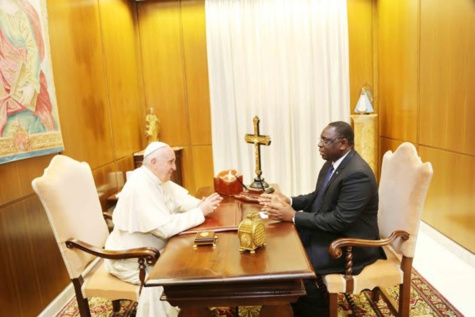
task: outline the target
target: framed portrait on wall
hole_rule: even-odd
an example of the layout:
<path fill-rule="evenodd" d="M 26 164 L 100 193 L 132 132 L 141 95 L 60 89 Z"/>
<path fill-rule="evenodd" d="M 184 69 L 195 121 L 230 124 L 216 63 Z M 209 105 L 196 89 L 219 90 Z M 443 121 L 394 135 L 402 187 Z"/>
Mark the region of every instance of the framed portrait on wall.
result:
<path fill-rule="evenodd" d="M 50 52 L 46 0 L 1 0 L 0 5 L 0 164 L 27 158 L 60 152 L 64 150 L 58 115 Z"/>

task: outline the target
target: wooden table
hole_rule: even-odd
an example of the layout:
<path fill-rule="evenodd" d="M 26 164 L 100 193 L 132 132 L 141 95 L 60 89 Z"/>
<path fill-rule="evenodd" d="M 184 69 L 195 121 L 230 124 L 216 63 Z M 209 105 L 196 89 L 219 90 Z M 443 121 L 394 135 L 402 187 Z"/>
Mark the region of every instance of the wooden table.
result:
<path fill-rule="evenodd" d="M 266 246 L 259 248 L 253 255 L 246 251 L 240 252 L 237 231 L 232 229 L 230 217 L 237 217 L 229 213 L 234 200 L 228 197 L 223 202 L 212 218 L 205 220 L 212 227 L 221 222 L 216 217 L 225 217 L 226 231 L 215 233 L 218 237 L 216 246 L 201 246 L 193 249 L 195 233 L 177 235 L 170 240 L 145 283 L 145 287 L 164 286 L 164 292 L 161 299 L 181 308 L 180 316 L 211 316 L 208 307 L 223 306 L 232 306 L 263 305 L 260 316 L 293 316 L 290 304 L 306 294 L 302 280 L 316 277 L 301 244 L 293 223 L 264 220 L 266 227 Z M 261 210 L 258 204 L 242 203 L 241 208 L 242 214 L 236 218 L 241 218 L 252 210 Z"/>

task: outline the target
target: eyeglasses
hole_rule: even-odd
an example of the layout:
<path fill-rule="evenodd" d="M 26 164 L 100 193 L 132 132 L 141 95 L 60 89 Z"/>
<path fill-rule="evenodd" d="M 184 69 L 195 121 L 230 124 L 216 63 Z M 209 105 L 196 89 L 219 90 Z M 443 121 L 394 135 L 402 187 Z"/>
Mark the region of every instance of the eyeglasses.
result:
<path fill-rule="evenodd" d="M 330 139 L 325 139 L 321 138 L 320 137 L 319 142 L 318 144 L 323 143 L 321 144 L 328 145 L 332 143 L 337 140 L 342 139 L 342 137 L 336 137 L 338 138 Z"/>

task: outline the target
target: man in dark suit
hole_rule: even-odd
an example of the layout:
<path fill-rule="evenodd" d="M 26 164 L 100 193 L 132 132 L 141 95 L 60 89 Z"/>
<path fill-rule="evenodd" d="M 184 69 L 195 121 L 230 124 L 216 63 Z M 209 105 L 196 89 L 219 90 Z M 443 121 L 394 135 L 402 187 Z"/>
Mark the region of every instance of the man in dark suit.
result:
<path fill-rule="evenodd" d="M 336 260 L 331 258 L 327 250 L 331 242 L 335 239 L 345 237 L 369 239 L 379 239 L 379 232 L 377 220 L 378 204 L 378 189 L 374 174 L 371 168 L 354 149 L 354 131 L 347 122 L 331 122 L 322 132 L 318 145 L 321 156 L 326 162 L 320 171 L 315 189 L 312 193 L 289 198 L 281 193 L 261 195 L 259 201 L 271 219 L 294 222 L 309 258 L 317 274 L 344 273 L 345 266 L 343 257 Z M 307 281 L 306 286 L 308 295 L 300 299 L 294 307 L 295 316 L 324 316 L 327 308 L 323 301 L 322 295 L 316 288 L 314 282 Z M 354 247 L 353 252 L 353 274 L 359 274 L 365 266 L 387 256 L 381 248 L 372 248 Z"/>

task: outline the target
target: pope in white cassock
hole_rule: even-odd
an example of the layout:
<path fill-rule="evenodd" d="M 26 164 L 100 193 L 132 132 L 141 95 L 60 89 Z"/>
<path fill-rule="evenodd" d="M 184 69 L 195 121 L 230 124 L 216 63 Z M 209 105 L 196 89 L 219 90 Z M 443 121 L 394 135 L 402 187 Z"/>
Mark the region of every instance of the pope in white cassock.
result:
<path fill-rule="evenodd" d="M 176 170 L 174 150 L 166 144 L 161 142 L 152 142 L 145 148 L 143 166 L 136 169 L 128 179 L 119 196 L 118 202 L 113 214 L 114 228 L 106 243 L 106 250 L 119 250 L 142 247 L 154 247 L 162 252 L 169 238 L 187 229 L 201 224 L 207 215 L 211 214 L 223 199 L 216 193 L 200 200 L 188 194 L 187 190 L 170 180 L 172 173 Z M 179 310 L 160 298 L 163 291 L 163 287 L 143 287 L 140 297 L 136 316 L 165 317 L 177 316 Z M 127 282 L 140 285 L 138 263 L 136 259 L 127 259 L 125 260 L 106 260 L 106 267 L 110 273 Z M 152 268 L 147 267 L 147 273 Z"/>

